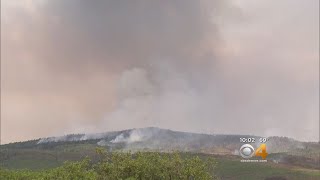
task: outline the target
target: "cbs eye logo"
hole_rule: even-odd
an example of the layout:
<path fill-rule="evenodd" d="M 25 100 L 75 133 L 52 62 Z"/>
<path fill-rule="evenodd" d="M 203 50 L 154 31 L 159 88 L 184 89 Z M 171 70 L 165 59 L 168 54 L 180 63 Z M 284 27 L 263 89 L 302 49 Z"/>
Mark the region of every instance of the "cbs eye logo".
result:
<path fill-rule="evenodd" d="M 256 151 L 253 146 L 249 144 L 245 144 L 241 146 L 240 150 L 240 154 L 242 157 L 247 159 L 252 157 L 255 156 L 259 157 L 259 156 L 263 158 L 265 160 L 268 154 L 266 150 L 266 144 L 261 144 L 259 148 Z"/>

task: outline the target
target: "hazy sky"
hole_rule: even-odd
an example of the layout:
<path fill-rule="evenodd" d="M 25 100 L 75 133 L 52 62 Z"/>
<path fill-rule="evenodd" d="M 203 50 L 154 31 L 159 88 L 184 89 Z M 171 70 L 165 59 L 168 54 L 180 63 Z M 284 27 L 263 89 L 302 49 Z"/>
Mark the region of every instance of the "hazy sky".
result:
<path fill-rule="evenodd" d="M 268 136 L 276 135 L 292 137 L 301 140 L 317 141 L 319 136 L 319 0 L 199 0 L 129 0 L 91 0 L 1 0 L 1 131 L 3 143 L 71 133 L 95 132 L 152 126 L 176 130 L 209 133 L 248 134 Z"/>

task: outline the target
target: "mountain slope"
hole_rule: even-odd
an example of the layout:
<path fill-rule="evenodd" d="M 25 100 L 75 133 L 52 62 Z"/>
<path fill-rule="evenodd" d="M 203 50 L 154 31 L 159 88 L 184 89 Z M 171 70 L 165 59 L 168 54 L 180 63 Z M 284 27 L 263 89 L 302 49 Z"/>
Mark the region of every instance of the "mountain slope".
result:
<path fill-rule="evenodd" d="M 251 143 L 255 149 L 260 146 L 259 136 L 239 135 L 203 134 L 173 131 L 172 130 L 149 127 L 150 128 L 131 129 L 119 131 L 91 134 L 72 134 L 64 136 L 44 138 L 22 142 L 13 143 L 1 145 L 1 155 L 0 159 L 6 167 L 18 167 L 16 166 L 27 167 L 31 163 L 34 167 L 36 162 L 41 166 L 42 162 L 46 163 L 49 162 L 50 166 L 54 166 L 66 160 L 78 160 L 84 157 L 89 156 L 95 158 L 95 147 L 103 147 L 110 151 L 122 150 L 139 151 L 154 151 L 169 152 L 178 150 L 186 152 L 210 154 L 239 157 L 237 152 L 243 143 L 240 143 L 240 138 L 255 138 L 257 142 Z M 267 150 L 269 154 L 268 159 L 277 163 L 288 163 L 296 165 L 319 168 L 319 158 L 320 148 L 319 144 L 315 143 L 300 142 L 286 137 L 269 137 L 267 143 Z"/>

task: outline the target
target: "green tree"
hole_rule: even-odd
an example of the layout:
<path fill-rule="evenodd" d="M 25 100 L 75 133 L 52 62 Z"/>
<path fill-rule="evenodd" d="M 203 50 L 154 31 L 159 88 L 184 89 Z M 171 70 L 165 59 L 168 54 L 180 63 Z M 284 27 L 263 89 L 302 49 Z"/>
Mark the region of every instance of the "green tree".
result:
<path fill-rule="evenodd" d="M 128 152 L 118 152 L 108 153 L 101 148 L 97 148 L 96 151 L 100 158 L 99 162 L 93 164 L 88 157 L 81 161 L 73 162 L 65 162 L 63 166 L 43 171 L 17 170 L 9 170 L 0 168 L 0 179 L 6 179 L 25 180 L 34 179 L 49 180 L 53 179 L 58 180 L 137 180 L 189 180 L 191 179 L 196 180 L 217 179 L 214 175 L 214 170 L 217 163 L 212 159 L 206 159 L 204 160 L 195 155 L 189 156 L 183 156 L 178 152 L 170 153 L 148 152 L 138 152 L 134 153 Z"/>

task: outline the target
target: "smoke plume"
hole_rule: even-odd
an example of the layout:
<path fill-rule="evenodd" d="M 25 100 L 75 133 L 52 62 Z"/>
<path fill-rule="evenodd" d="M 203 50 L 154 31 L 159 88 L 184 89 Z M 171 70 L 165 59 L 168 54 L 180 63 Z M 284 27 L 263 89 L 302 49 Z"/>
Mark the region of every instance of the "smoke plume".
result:
<path fill-rule="evenodd" d="M 7 142 L 72 133 L 91 133 L 152 126 L 177 130 L 208 133 L 251 134 L 266 136 L 280 135 L 292 137 L 301 140 L 317 140 L 319 128 L 319 54 L 319 4 L 318 0 L 302 1 L 288 0 L 280 1 L 238 1 L 208 0 L 196 1 L 190 0 L 120 1 L 96 0 L 92 1 L 80 0 L 54 0 L 50 1 L 38 0 L 5 0 L 0 3 L 2 7 L 1 18 L 1 74 L 2 82 L 1 101 L 2 139 Z"/>

